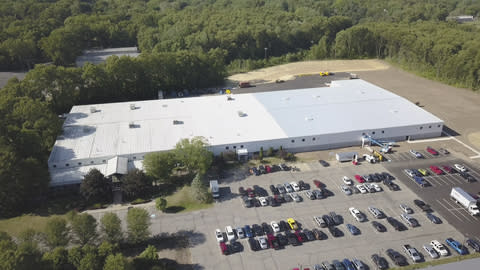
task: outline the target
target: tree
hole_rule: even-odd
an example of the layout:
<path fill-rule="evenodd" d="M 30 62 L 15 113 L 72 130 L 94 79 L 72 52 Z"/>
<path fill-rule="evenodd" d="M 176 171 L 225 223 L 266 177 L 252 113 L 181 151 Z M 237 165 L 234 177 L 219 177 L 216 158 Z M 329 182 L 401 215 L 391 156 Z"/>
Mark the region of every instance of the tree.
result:
<path fill-rule="evenodd" d="M 123 235 L 121 225 L 121 221 L 115 213 L 105 213 L 103 217 L 101 219 L 101 230 L 103 233 L 106 240 L 112 243 L 116 243 L 120 242 L 123 238 Z"/>
<path fill-rule="evenodd" d="M 259 160 L 263 160 L 264 156 L 264 154 L 263 147 L 260 147 L 259 156 Z"/>
<path fill-rule="evenodd" d="M 179 142 L 177 144 L 174 152 L 179 162 L 183 164 L 189 172 L 194 173 L 198 173 L 205 174 L 211 165 L 213 160 L 213 153 L 207 150 L 207 144 L 203 137 L 195 137 L 190 140 L 188 139 L 183 139 Z"/>
<path fill-rule="evenodd" d="M 162 183 L 168 183 L 170 178 L 172 171 L 175 166 L 177 162 L 176 157 L 174 153 L 170 151 L 167 152 L 158 152 L 146 154 L 144 160 L 143 164 L 146 174 L 154 178 L 154 182 L 158 180 Z"/>
<path fill-rule="evenodd" d="M 97 224 L 96 219 L 92 216 L 86 213 L 83 214 L 75 215 L 71 221 L 71 228 L 76 237 L 78 242 L 82 246 L 95 241 L 97 236 L 96 230 Z"/>
<path fill-rule="evenodd" d="M 103 270 L 125 270 L 132 269 L 132 268 L 125 257 L 120 253 L 118 253 L 114 255 L 110 255 L 106 258 Z"/>
<path fill-rule="evenodd" d="M 25 270 L 38 269 L 39 265 L 41 265 L 41 262 L 42 254 L 38 248 L 37 245 L 31 245 L 27 244 L 20 244 L 15 252 L 15 261 L 16 259 L 15 268 L 17 270 Z"/>
<path fill-rule="evenodd" d="M 107 241 L 103 241 L 98 248 L 98 254 L 103 260 L 110 255 L 111 255 L 115 254 L 118 250 L 118 246 Z"/>
<path fill-rule="evenodd" d="M 164 212 L 165 212 L 167 204 L 167 201 L 163 198 L 157 198 L 156 201 L 155 200 L 157 210 Z"/>
<path fill-rule="evenodd" d="M 44 253 L 42 259 L 43 263 L 45 263 L 45 268 L 47 269 L 58 270 L 73 270 L 74 268 L 72 264 L 68 262 L 68 251 L 63 247 L 57 247 L 52 251 Z"/>
<path fill-rule="evenodd" d="M 80 193 L 87 202 L 89 203 L 110 202 L 112 199 L 112 192 L 111 181 L 104 177 L 104 175 L 97 169 L 91 169 L 85 176 L 80 186 Z"/>
<path fill-rule="evenodd" d="M 15 265 L 16 261 L 15 254 L 17 247 L 15 243 L 9 235 L 4 232 L 0 232 L 0 269 L 11 270 L 15 270 Z"/>
<path fill-rule="evenodd" d="M 52 249 L 56 247 L 62 246 L 66 246 L 69 241 L 69 229 L 67 228 L 67 224 L 66 220 L 60 217 L 54 217 L 49 218 L 46 224 L 45 230 L 45 234 L 47 245 Z"/>
<path fill-rule="evenodd" d="M 210 194 L 206 185 L 204 182 L 203 176 L 199 173 L 197 173 L 197 174 L 192 181 L 191 185 L 192 189 L 192 197 L 196 199 L 198 202 L 207 203 L 211 201 L 211 194 Z"/>
<path fill-rule="evenodd" d="M 128 211 L 127 216 L 127 223 L 128 237 L 130 242 L 136 244 L 146 240 L 150 235 L 149 227 L 150 225 L 149 214 L 145 209 L 141 208 L 133 208 Z"/>
<path fill-rule="evenodd" d="M 146 249 L 137 257 L 134 260 L 134 264 L 136 269 L 152 269 L 159 261 L 158 262 L 159 257 L 157 253 L 157 251 L 155 247 L 151 245 L 148 245 Z"/>
<path fill-rule="evenodd" d="M 151 260 L 158 260 L 159 258 L 157 251 L 157 249 L 152 245 L 148 245 L 146 249 L 139 255 L 139 257 L 144 258 Z"/>
<path fill-rule="evenodd" d="M 152 188 L 152 183 L 151 178 L 147 176 L 144 172 L 138 169 L 130 170 L 126 175 L 123 176 L 122 180 L 122 191 L 124 195 L 127 199 L 144 198 L 151 194 Z"/>
<path fill-rule="evenodd" d="M 80 267 L 80 263 L 83 257 L 83 254 L 82 247 L 76 246 L 68 250 L 68 262 L 76 268 L 74 269 L 78 269 Z"/>
<path fill-rule="evenodd" d="M 79 264 L 78 270 L 98 270 L 102 269 L 102 263 L 99 259 L 97 255 L 94 253 L 88 253 L 84 255 L 80 261 L 80 266 Z"/>

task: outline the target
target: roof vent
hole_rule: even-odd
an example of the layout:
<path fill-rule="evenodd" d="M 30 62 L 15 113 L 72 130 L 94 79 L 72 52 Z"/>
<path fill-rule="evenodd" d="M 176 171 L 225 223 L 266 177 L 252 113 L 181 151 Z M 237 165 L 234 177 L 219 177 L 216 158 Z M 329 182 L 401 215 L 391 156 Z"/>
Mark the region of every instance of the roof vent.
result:
<path fill-rule="evenodd" d="M 97 111 L 95 106 L 91 106 L 90 108 L 90 112 L 93 113 L 95 113 Z"/>
<path fill-rule="evenodd" d="M 136 108 L 135 104 L 131 104 L 129 105 L 130 109 L 131 110 L 135 110 Z"/>
<path fill-rule="evenodd" d="M 167 106 L 168 108 L 168 104 L 163 104 L 162 107 L 166 108 Z"/>
<path fill-rule="evenodd" d="M 129 122 L 129 128 L 135 128 L 136 126 L 134 122 L 132 121 L 133 122 Z"/>
<path fill-rule="evenodd" d="M 227 101 L 232 101 L 235 99 L 229 95 L 227 97 Z"/>
<path fill-rule="evenodd" d="M 305 121 L 313 121 L 314 119 L 314 117 L 312 116 L 307 116 L 306 118 L 305 116 Z"/>
<path fill-rule="evenodd" d="M 241 111 L 237 111 L 239 117 L 244 117 L 248 115 L 244 112 L 242 111 Z"/>
<path fill-rule="evenodd" d="M 173 125 L 179 125 L 184 124 L 184 122 L 179 120 L 173 120 Z"/>

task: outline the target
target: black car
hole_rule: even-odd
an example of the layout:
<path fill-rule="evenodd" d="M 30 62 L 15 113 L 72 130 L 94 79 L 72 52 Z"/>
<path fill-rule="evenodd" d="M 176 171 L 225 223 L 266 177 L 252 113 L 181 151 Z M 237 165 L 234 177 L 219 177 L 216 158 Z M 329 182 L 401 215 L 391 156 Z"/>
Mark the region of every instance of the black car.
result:
<path fill-rule="evenodd" d="M 345 270 L 345 266 L 338 260 L 333 260 L 332 262 L 333 266 L 334 264 L 335 270 Z"/>
<path fill-rule="evenodd" d="M 401 222 L 396 219 L 392 217 L 387 217 L 387 222 L 393 227 L 394 227 L 395 230 L 400 231 L 404 230 L 405 228 L 405 227 Z"/>
<path fill-rule="evenodd" d="M 276 238 L 281 246 L 285 246 L 289 244 L 287 237 L 284 235 L 279 233 L 275 235 Z"/>
<path fill-rule="evenodd" d="M 325 222 L 326 223 L 328 227 L 336 225 L 335 224 L 335 223 L 332 218 L 328 215 L 323 215 L 322 217 Z"/>
<path fill-rule="evenodd" d="M 292 202 L 293 200 L 290 195 L 286 194 L 283 194 L 282 196 L 285 202 Z"/>
<path fill-rule="evenodd" d="M 373 254 L 372 256 L 371 254 L 371 258 L 374 263 L 377 267 L 377 269 L 383 270 L 384 269 L 388 269 L 388 263 L 385 258 L 382 257 L 377 254 Z"/>
<path fill-rule="evenodd" d="M 314 235 L 317 240 L 323 240 L 328 238 L 328 237 L 324 232 L 320 230 L 315 228 L 315 229 L 312 230 L 312 231 Z"/>
<path fill-rule="evenodd" d="M 268 194 L 267 192 L 264 188 L 257 186 L 259 185 L 254 185 L 253 187 L 254 193 L 255 191 L 256 196 L 260 197 L 264 197 L 269 195 Z"/>
<path fill-rule="evenodd" d="M 442 223 L 441 219 L 431 213 L 427 213 L 426 215 L 429 220 L 433 223 L 435 224 L 439 224 Z"/>
<path fill-rule="evenodd" d="M 371 182 L 378 182 L 379 180 L 376 174 L 370 174 L 369 177 Z"/>
<path fill-rule="evenodd" d="M 245 196 L 243 197 L 242 198 L 242 199 L 244 207 L 249 208 L 251 208 L 253 206 L 253 202 L 252 199 Z"/>
<path fill-rule="evenodd" d="M 386 253 L 394 263 L 395 265 L 399 266 L 403 266 L 408 265 L 406 258 L 401 254 L 398 252 L 392 249 L 388 249 L 387 248 Z"/>
<path fill-rule="evenodd" d="M 387 179 L 390 180 L 394 180 L 395 178 L 387 172 L 382 172 L 383 180 Z"/>
<path fill-rule="evenodd" d="M 274 199 L 275 202 L 279 205 L 281 205 L 284 201 L 284 200 L 283 196 L 278 195 L 274 195 L 273 199 Z"/>
<path fill-rule="evenodd" d="M 232 241 L 230 245 L 230 247 L 231 253 L 235 253 L 243 251 L 243 245 L 241 243 L 236 241 Z"/>
<path fill-rule="evenodd" d="M 261 205 L 260 201 L 256 198 L 251 198 L 251 202 L 252 201 L 254 206 L 257 207 L 261 207 Z"/>
<path fill-rule="evenodd" d="M 270 241 L 270 245 L 274 250 L 278 250 L 282 248 L 284 246 L 280 245 L 279 241 L 276 237 L 272 236 Z"/>
<path fill-rule="evenodd" d="M 335 212 L 330 212 L 329 214 L 333 221 L 335 225 L 339 225 L 342 224 L 343 220 L 341 216 L 336 214 Z"/>
<path fill-rule="evenodd" d="M 265 222 L 261 224 L 262 228 L 262 229 L 264 233 L 265 234 L 270 234 L 272 233 L 272 229 L 270 225 Z"/>
<path fill-rule="evenodd" d="M 301 238 L 301 242 L 305 242 L 309 240 L 308 239 L 306 235 L 303 231 L 298 230 L 297 232 L 296 230 L 296 234 Z"/>
<path fill-rule="evenodd" d="M 376 221 L 372 221 L 371 223 L 374 228 L 379 232 L 384 232 L 386 231 L 386 227 L 382 224 Z"/>
<path fill-rule="evenodd" d="M 392 182 L 391 181 L 388 185 L 388 188 L 393 191 L 397 191 L 400 190 L 400 187 L 396 184 Z"/>
<path fill-rule="evenodd" d="M 277 195 L 279 194 L 279 192 L 277 188 L 273 185 L 270 185 L 269 187 L 272 193 L 272 194 Z"/>
<path fill-rule="evenodd" d="M 288 240 L 288 243 L 293 246 L 296 246 L 300 244 L 298 240 L 296 235 L 294 233 L 288 232 L 287 231 L 286 236 Z"/>
<path fill-rule="evenodd" d="M 468 173 L 466 172 L 460 172 L 462 171 L 459 172 L 462 177 L 463 178 L 468 182 L 474 182 L 476 181 L 475 178 Z"/>
<path fill-rule="evenodd" d="M 278 165 L 272 165 L 271 168 L 272 172 L 282 171 L 280 170 L 282 170 L 280 166 Z"/>
<path fill-rule="evenodd" d="M 291 168 L 286 165 L 282 163 L 282 164 L 279 165 L 280 168 L 284 171 L 289 171 L 290 169 Z"/>
<path fill-rule="evenodd" d="M 467 245 L 471 247 L 476 252 L 480 252 L 480 243 L 473 239 L 470 239 L 470 238 L 466 240 Z"/>
<path fill-rule="evenodd" d="M 238 191 L 239 195 L 243 196 L 247 196 L 247 192 L 246 191 L 243 187 L 239 187 Z"/>
<path fill-rule="evenodd" d="M 280 220 L 279 225 L 281 231 L 288 231 L 290 229 L 288 224 L 284 220 Z"/>
<path fill-rule="evenodd" d="M 258 168 L 258 170 L 259 170 L 261 174 L 266 174 L 267 173 L 265 167 L 262 165 L 261 164 Z"/>
<path fill-rule="evenodd" d="M 277 203 L 279 202 L 272 197 L 270 196 L 268 197 L 267 198 L 268 204 L 273 207 L 276 207 L 280 205 L 280 203 Z"/>
<path fill-rule="evenodd" d="M 308 230 L 309 229 L 304 229 L 303 231 L 306 236 L 307 240 L 310 241 L 314 241 L 316 239 L 312 231 Z"/>
<path fill-rule="evenodd" d="M 384 181 L 382 180 L 386 178 L 385 177 L 384 175 L 379 173 L 375 173 L 375 176 L 377 180 L 374 182 L 379 182 Z"/>
<path fill-rule="evenodd" d="M 250 248 L 253 251 L 257 251 L 261 249 L 260 245 L 258 241 L 259 240 L 257 240 L 253 238 L 249 238 L 248 241 Z"/>
<path fill-rule="evenodd" d="M 421 209 L 421 210 L 426 212 L 431 211 L 431 210 L 430 206 L 426 204 L 426 203 L 421 200 L 417 199 L 416 199 L 413 201 L 415 205 Z"/>
<path fill-rule="evenodd" d="M 301 179 L 298 183 L 299 186 L 301 190 L 306 190 L 310 189 L 310 186 L 303 181 Z"/>
<path fill-rule="evenodd" d="M 263 230 L 261 226 L 257 224 L 253 224 L 252 226 L 252 230 L 254 234 L 254 236 L 260 236 L 264 235 L 264 234 Z"/>
<path fill-rule="evenodd" d="M 332 226 L 329 226 L 328 229 L 330 233 L 331 233 L 333 237 L 338 237 L 342 236 L 342 232 L 336 227 Z"/>
<path fill-rule="evenodd" d="M 256 175 L 256 176 L 260 175 L 260 171 L 255 167 L 254 167 L 249 170 L 252 175 Z"/>
<path fill-rule="evenodd" d="M 324 167 L 328 167 L 329 165 L 329 163 L 323 160 L 319 160 L 319 163 Z"/>
<path fill-rule="evenodd" d="M 325 197 L 334 196 L 334 194 L 331 190 L 324 188 L 321 189 L 321 190 L 323 194 Z"/>

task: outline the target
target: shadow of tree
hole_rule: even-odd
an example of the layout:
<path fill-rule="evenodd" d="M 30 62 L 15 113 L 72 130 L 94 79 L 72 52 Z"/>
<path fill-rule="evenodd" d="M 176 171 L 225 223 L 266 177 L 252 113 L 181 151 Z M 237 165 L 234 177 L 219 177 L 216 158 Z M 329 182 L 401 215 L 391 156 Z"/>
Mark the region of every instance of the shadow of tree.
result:
<path fill-rule="evenodd" d="M 185 207 L 181 206 L 170 206 L 165 209 L 165 213 L 177 213 L 181 211 L 185 210 Z"/>

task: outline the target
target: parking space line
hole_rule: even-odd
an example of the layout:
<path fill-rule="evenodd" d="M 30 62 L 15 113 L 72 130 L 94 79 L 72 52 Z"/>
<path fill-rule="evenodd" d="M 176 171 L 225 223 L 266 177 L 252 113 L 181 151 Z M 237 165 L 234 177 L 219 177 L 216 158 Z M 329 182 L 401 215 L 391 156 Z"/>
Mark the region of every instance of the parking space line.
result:
<path fill-rule="evenodd" d="M 451 211 L 458 211 L 456 212 L 464 217 L 464 218 L 470 222 L 472 221 L 471 218 L 470 213 L 469 215 L 467 211 L 467 210 L 462 207 L 460 207 L 452 202 L 449 202 L 447 199 L 443 198 L 443 201 L 447 204 L 452 207 Z M 466 216 L 464 213 L 464 212 L 467 212 Z"/>
<path fill-rule="evenodd" d="M 471 174 L 474 174 L 478 177 L 480 177 L 480 173 L 479 173 L 474 169 L 468 166 L 465 166 L 469 171 Z"/>
<path fill-rule="evenodd" d="M 455 177 L 456 176 L 450 175 L 446 175 L 444 176 L 448 179 L 454 179 L 452 180 L 456 183 L 453 184 L 462 184 L 463 182 Z"/>
<path fill-rule="evenodd" d="M 460 221 L 462 222 L 463 220 L 461 219 L 447 207 L 442 203 L 441 204 L 440 200 L 436 200 L 438 203 L 450 213 Z"/>

